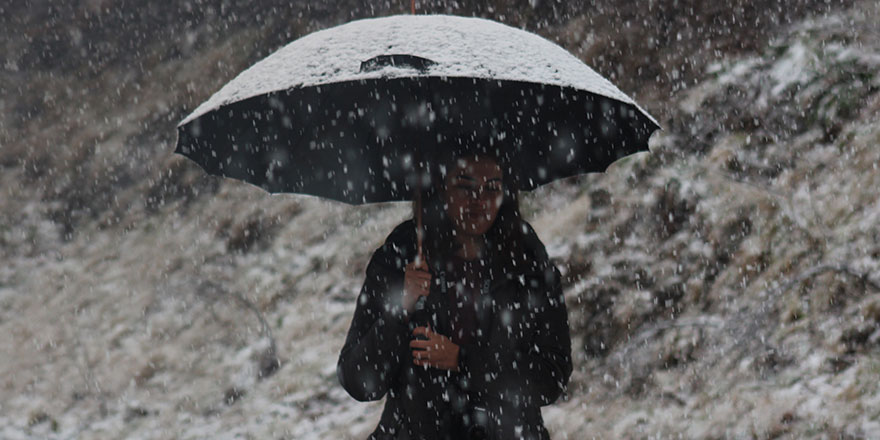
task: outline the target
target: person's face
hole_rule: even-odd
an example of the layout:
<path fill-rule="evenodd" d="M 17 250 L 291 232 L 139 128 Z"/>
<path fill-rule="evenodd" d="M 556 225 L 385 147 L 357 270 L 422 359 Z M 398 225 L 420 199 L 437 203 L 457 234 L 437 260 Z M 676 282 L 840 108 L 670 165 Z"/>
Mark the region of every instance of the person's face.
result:
<path fill-rule="evenodd" d="M 446 206 L 446 213 L 450 218 L 457 233 L 472 236 L 478 236 L 486 233 L 494 223 L 503 200 L 504 189 L 502 183 L 502 170 L 494 160 L 483 157 L 467 157 L 456 160 L 451 169 L 448 170 L 444 180 L 444 195 Z"/>

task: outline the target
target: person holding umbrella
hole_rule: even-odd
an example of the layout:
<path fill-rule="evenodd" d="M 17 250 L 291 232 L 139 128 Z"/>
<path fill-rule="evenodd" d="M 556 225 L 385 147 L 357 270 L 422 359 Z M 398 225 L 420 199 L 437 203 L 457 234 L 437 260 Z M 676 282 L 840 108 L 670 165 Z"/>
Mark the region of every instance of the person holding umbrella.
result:
<path fill-rule="evenodd" d="M 385 410 L 372 438 L 443 438 L 467 435 L 476 438 L 547 438 L 539 407 L 559 399 L 571 372 L 570 339 L 559 273 L 549 260 L 543 245 L 518 211 L 516 191 L 529 191 L 549 182 L 591 172 L 603 172 L 614 160 L 648 150 L 648 139 L 660 125 L 633 100 L 562 47 L 532 33 L 486 19 L 437 15 L 410 15 L 358 20 L 304 36 L 248 68 L 200 105 L 178 125 L 177 152 L 195 161 L 208 173 L 242 180 L 274 193 L 308 194 L 355 205 L 414 200 L 414 219 L 398 225 L 370 259 L 347 339 L 337 362 L 340 384 L 357 400 L 375 400 L 387 395 Z"/>
<path fill-rule="evenodd" d="M 539 408 L 555 401 L 564 391 L 572 370 L 568 319 L 557 268 L 551 263 L 541 242 L 519 212 L 516 181 L 496 141 L 495 148 L 454 148 L 437 162 L 437 173 L 443 180 L 425 192 L 421 215 L 425 220 L 423 257 L 417 250 L 415 220 L 409 220 L 397 226 L 371 258 L 350 329 L 338 361 L 338 378 L 350 395 L 363 402 L 387 397 L 381 420 L 370 438 L 549 438 Z M 425 297 L 423 309 L 417 311 L 417 301 Z"/>

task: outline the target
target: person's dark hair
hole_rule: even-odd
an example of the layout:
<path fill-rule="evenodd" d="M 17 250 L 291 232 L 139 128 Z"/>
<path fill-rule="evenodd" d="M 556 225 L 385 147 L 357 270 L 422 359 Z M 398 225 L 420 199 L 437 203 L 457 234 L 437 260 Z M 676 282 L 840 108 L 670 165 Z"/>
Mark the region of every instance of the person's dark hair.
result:
<path fill-rule="evenodd" d="M 496 272 L 510 276 L 523 268 L 529 259 L 524 244 L 524 233 L 525 229 L 519 206 L 519 198 L 518 183 L 510 162 L 504 153 L 507 146 L 500 142 L 494 142 L 478 147 L 450 148 L 441 153 L 434 161 L 434 166 L 431 172 L 436 183 L 422 192 L 422 216 L 425 234 L 423 243 L 425 256 L 433 271 L 445 270 L 450 257 L 457 251 L 458 245 L 454 238 L 454 229 L 452 221 L 447 215 L 445 205 L 440 188 L 447 172 L 453 169 L 458 159 L 475 157 L 479 160 L 490 159 L 496 162 L 502 170 L 504 197 L 495 221 L 485 234 L 487 254 L 484 259 L 494 277 Z"/>

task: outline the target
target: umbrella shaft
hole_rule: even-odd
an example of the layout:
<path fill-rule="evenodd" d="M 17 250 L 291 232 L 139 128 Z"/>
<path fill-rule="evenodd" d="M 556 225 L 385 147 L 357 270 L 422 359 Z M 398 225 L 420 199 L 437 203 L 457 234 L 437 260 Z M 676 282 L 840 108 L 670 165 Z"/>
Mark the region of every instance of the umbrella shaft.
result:
<path fill-rule="evenodd" d="M 421 199 L 421 192 L 420 183 L 417 183 L 415 190 L 414 205 L 415 214 L 417 225 L 416 235 L 417 237 L 417 265 L 424 263 L 424 259 L 422 250 L 423 234 Z"/>

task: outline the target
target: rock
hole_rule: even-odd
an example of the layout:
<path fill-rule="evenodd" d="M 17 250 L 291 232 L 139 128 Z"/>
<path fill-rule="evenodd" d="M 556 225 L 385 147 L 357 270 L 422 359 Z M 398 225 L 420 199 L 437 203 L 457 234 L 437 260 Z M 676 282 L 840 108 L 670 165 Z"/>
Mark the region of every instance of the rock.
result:
<path fill-rule="evenodd" d="M 226 405 L 230 406 L 234 404 L 239 400 L 246 395 L 246 391 L 244 389 L 232 386 L 234 387 L 227 388 L 224 392 L 223 400 Z"/>
<path fill-rule="evenodd" d="M 152 413 L 145 408 L 138 406 L 130 406 L 126 408 L 123 418 L 124 422 L 130 422 L 137 419 L 148 417 Z"/>

